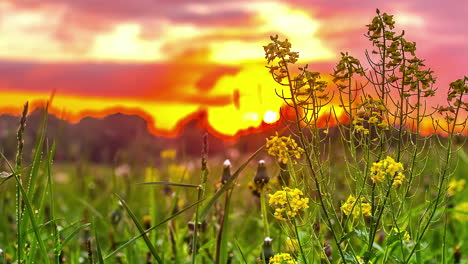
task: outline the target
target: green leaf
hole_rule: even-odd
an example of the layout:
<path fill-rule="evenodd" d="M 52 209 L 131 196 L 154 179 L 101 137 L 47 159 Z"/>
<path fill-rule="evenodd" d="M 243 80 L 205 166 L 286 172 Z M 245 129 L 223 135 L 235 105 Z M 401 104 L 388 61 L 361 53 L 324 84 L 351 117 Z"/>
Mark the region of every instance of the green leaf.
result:
<path fill-rule="evenodd" d="M 150 228 L 136 236 L 132 238 L 123 244 L 118 248 L 109 254 L 103 259 L 106 260 L 113 256 L 130 245 L 135 241 L 140 238 L 145 236 L 148 233 L 164 224 L 168 222 L 177 216 L 183 213 L 189 209 L 197 205 L 203 201 L 204 200 L 201 200 L 184 208 L 178 212 L 166 219 L 154 226 Z"/>
<path fill-rule="evenodd" d="M 128 206 L 126 202 L 117 194 L 115 194 L 119 199 L 125 209 L 131 218 L 138 230 L 139 230 L 140 234 L 144 234 L 146 232 L 145 231 L 137 218 L 130 208 Z M 150 252 L 159 264 L 163 264 L 162 260 L 156 251 L 155 247 L 154 246 L 150 240 L 148 236 L 144 235 L 142 236 Z"/>
<path fill-rule="evenodd" d="M 90 223 L 86 223 L 86 224 L 81 225 L 74 229 L 63 241 L 58 247 L 57 249 L 56 247 L 56 252 L 61 252 L 64 246 L 77 234 L 83 229 L 90 226 L 91 225 Z"/>
<path fill-rule="evenodd" d="M 104 260 L 103 258 L 101 249 L 98 238 L 97 233 L 96 225 L 94 223 L 93 228 L 94 226 L 94 231 L 96 243 L 97 251 L 97 257 L 99 264 L 104 264 Z"/>

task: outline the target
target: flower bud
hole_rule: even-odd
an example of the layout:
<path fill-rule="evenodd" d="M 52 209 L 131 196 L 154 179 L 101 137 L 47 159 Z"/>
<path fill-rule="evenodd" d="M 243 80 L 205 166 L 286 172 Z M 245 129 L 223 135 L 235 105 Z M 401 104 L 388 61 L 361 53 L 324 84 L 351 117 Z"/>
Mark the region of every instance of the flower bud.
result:
<path fill-rule="evenodd" d="M 151 226 L 151 217 L 150 215 L 147 215 L 143 216 L 143 225 L 145 229 L 149 229 Z"/>
<path fill-rule="evenodd" d="M 226 184 L 231 177 L 231 174 L 230 169 L 232 165 L 229 159 L 227 159 L 224 161 L 223 168 L 222 176 L 221 180 L 221 184 Z"/>
<path fill-rule="evenodd" d="M 270 257 L 271 259 L 274 255 L 274 252 L 272 246 L 272 238 L 268 237 L 267 236 L 264 240 L 264 242 L 262 248 L 262 254 L 261 258 L 264 258 L 265 262 L 268 263 L 269 263 Z"/>
<path fill-rule="evenodd" d="M 264 186 L 269 182 L 270 178 L 267 171 L 264 160 L 260 160 L 258 164 L 258 166 L 256 174 L 254 178 L 254 182 L 257 188 L 258 189 L 262 190 Z"/>

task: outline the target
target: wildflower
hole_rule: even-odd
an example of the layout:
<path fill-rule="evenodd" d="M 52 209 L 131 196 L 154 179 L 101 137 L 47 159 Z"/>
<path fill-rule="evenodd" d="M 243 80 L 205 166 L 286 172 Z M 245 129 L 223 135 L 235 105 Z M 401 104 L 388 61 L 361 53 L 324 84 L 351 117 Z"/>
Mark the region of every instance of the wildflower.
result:
<path fill-rule="evenodd" d="M 286 241 L 286 251 L 289 253 L 293 253 L 293 254 L 298 252 L 299 250 L 299 244 L 297 239 L 292 239 L 288 237 Z"/>
<path fill-rule="evenodd" d="M 468 202 L 464 202 L 455 206 L 454 209 L 455 213 L 454 214 L 454 218 L 463 223 L 468 221 Z"/>
<path fill-rule="evenodd" d="M 452 179 L 449 183 L 447 192 L 448 196 L 452 196 L 459 192 L 461 192 L 463 189 L 466 181 L 464 180 L 466 179 L 455 180 L 457 179 Z"/>
<path fill-rule="evenodd" d="M 355 131 L 359 133 L 361 133 L 365 135 L 369 134 L 369 129 L 364 128 L 364 126 L 360 125 L 356 125 L 355 127 Z"/>
<path fill-rule="evenodd" d="M 367 263 L 363 260 L 365 259 L 363 259 L 359 256 L 356 256 L 357 262 L 359 264 L 372 264 L 373 262 L 369 260 Z"/>
<path fill-rule="evenodd" d="M 280 253 L 275 255 L 269 260 L 269 264 L 296 264 L 298 263 L 290 254 L 286 253 Z"/>
<path fill-rule="evenodd" d="M 261 190 L 262 190 L 265 185 L 269 183 L 270 178 L 267 172 L 264 160 L 260 160 L 258 163 L 257 171 L 255 176 L 253 180 L 254 180 L 255 185 L 256 189 Z"/>
<path fill-rule="evenodd" d="M 286 187 L 282 190 L 277 191 L 273 194 L 269 194 L 270 199 L 269 204 L 275 209 L 274 216 L 277 219 L 281 221 L 286 221 L 287 219 L 295 217 L 300 211 L 308 208 L 309 198 L 304 198 L 302 191 L 297 188 L 293 189 Z"/>
<path fill-rule="evenodd" d="M 397 234 L 405 241 L 410 241 L 411 238 L 408 232 L 406 231 L 401 231 L 399 228 L 395 227 L 391 230 Z"/>
<path fill-rule="evenodd" d="M 156 168 L 148 167 L 146 167 L 145 170 L 145 182 L 152 182 L 157 181 L 158 171 Z"/>
<path fill-rule="evenodd" d="M 357 201 L 355 197 L 351 194 L 347 199 L 345 203 L 344 202 L 340 208 L 343 213 L 348 216 L 352 214 L 355 217 L 359 216 L 362 213 L 363 216 L 371 216 L 372 214 L 372 208 L 370 204 L 366 202 L 364 197 L 361 198 L 361 202 L 357 204 Z"/>
<path fill-rule="evenodd" d="M 279 137 L 276 132 L 276 135 L 269 138 L 271 139 L 267 139 L 266 148 L 269 155 L 276 157 L 283 163 L 287 163 L 290 159 L 294 161 L 297 159 L 299 159 L 304 151 L 301 147 L 299 147 L 295 140 L 290 137 Z"/>
<path fill-rule="evenodd" d="M 231 163 L 229 159 L 226 159 L 224 162 L 223 167 L 223 171 L 221 180 L 221 184 L 225 184 L 231 178 L 231 174 L 230 170 L 231 166 Z"/>
<path fill-rule="evenodd" d="M 396 161 L 391 157 L 387 155 L 386 159 L 378 161 L 373 163 L 370 170 L 371 174 L 371 178 L 373 182 L 382 182 L 387 174 L 391 176 L 391 177 L 395 176 L 394 178 L 394 182 L 393 186 L 396 186 L 402 183 L 405 178 L 404 174 L 400 172 L 404 170 L 402 163 Z M 398 172 L 397 176 L 395 174 Z"/>
<path fill-rule="evenodd" d="M 160 156 L 162 159 L 169 160 L 174 160 L 176 156 L 176 150 L 172 149 L 166 149 L 168 150 L 164 150 L 160 152 Z"/>
<path fill-rule="evenodd" d="M 397 186 L 402 184 L 403 180 L 405 179 L 405 175 L 403 173 L 399 172 L 398 172 L 396 176 L 395 175 L 394 180 L 392 186 L 397 187 Z"/>

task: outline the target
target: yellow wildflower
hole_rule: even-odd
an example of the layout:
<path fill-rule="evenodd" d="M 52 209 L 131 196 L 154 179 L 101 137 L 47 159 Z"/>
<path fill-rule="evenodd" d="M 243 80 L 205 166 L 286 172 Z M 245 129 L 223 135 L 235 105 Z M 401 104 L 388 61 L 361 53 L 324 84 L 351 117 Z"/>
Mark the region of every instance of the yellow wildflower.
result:
<path fill-rule="evenodd" d="M 461 192 L 463 189 L 466 181 L 464 179 L 456 180 L 457 179 L 452 179 L 449 183 L 447 192 L 448 196 L 452 196 L 459 192 Z"/>
<path fill-rule="evenodd" d="M 369 124 L 374 124 L 378 122 L 378 118 L 375 116 L 371 116 L 368 121 Z"/>
<path fill-rule="evenodd" d="M 358 264 L 366 264 L 364 260 L 359 256 L 356 256 L 356 258 L 358 262 Z M 367 263 L 368 264 L 372 264 L 373 262 L 369 260 Z"/>
<path fill-rule="evenodd" d="M 286 187 L 282 190 L 277 191 L 273 194 L 269 194 L 269 202 L 270 206 L 275 209 L 274 217 L 281 221 L 285 221 L 296 216 L 301 210 L 309 208 L 308 204 L 309 202 L 309 198 L 304 198 L 302 191 L 297 188 L 293 189 Z"/>
<path fill-rule="evenodd" d="M 278 253 L 280 254 L 276 254 L 269 260 L 269 264 L 296 264 L 298 263 L 290 254 L 286 253 Z"/>
<path fill-rule="evenodd" d="M 405 175 L 403 173 L 399 172 L 398 172 L 394 179 L 394 181 L 392 185 L 392 186 L 397 187 L 397 186 L 402 184 L 403 180 L 405 179 Z"/>
<path fill-rule="evenodd" d="M 411 238 L 408 232 L 406 231 L 401 231 L 396 227 L 394 227 L 393 230 L 396 234 L 401 234 L 399 235 L 403 234 L 403 237 L 402 237 L 404 241 L 410 241 Z"/>
<path fill-rule="evenodd" d="M 363 216 L 371 216 L 372 214 L 372 208 L 370 204 L 370 203 L 367 202 L 366 203 L 364 198 L 362 198 L 361 201 L 361 209 Z"/>
<path fill-rule="evenodd" d="M 373 182 L 382 182 L 387 174 L 392 177 L 396 177 L 394 179 L 396 182 L 396 185 L 394 181 L 394 186 L 400 185 L 405 178 L 404 174 L 400 172 L 404 170 L 402 163 L 395 161 L 392 157 L 388 156 L 384 159 L 373 163 L 370 170 L 371 174 L 371 178 Z M 397 176 L 395 174 L 398 172 Z"/>
<path fill-rule="evenodd" d="M 464 202 L 459 204 L 454 207 L 455 212 L 454 214 L 454 218 L 461 222 L 467 222 L 468 220 L 468 202 Z"/>
<path fill-rule="evenodd" d="M 380 127 L 386 130 L 390 129 L 389 128 L 389 124 L 387 120 L 383 119 L 378 125 Z"/>
<path fill-rule="evenodd" d="M 361 202 L 357 203 L 356 199 L 351 193 L 347 199 L 345 203 L 344 202 L 340 208 L 343 213 L 348 216 L 352 214 L 355 217 L 359 216 L 362 213 L 363 216 L 371 216 L 372 214 L 372 208 L 370 204 L 366 202 L 364 197 L 361 198 Z"/>
<path fill-rule="evenodd" d="M 176 156 L 176 150 L 172 149 L 166 149 L 168 150 L 164 150 L 160 152 L 160 157 L 164 159 L 170 160 L 174 160 Z"/>
<path fill-rule="evenodd" d="M 366 135 L 369 134 L 369 130 L 365 128 L 363 127 L 365 126 L 360 125 L 356 125 L 355 127 L 355 131 L 359 133 L 362 133 Z"/>
<path fill-rule="evenodd" d="M 287 238 L 286 243 L 286 251 L 290 253 L 297 253 L 299 250 L 299 244 L 297 239 L 295 239 Z"/>
<path fill-rule="evenodd" d="M 150 167 L 146 167 L 145 170 L 145 182 L 152 182 L 157 181 L 157 178 L 159 174 L 158 170 L 155 168 Z"/>
<path fill-rule="evenodd" d="M 276 135 L 269 138 L 271 139 L 266 139 L 267 143 L 266 144 L 267 153 L 270 155 L 278 158 L 281 163 L 287 163 L 289 159 L 295 160 L 300 159 L 301 155 L 304 151 L 301 147 L 299 147 L 295 140 L 290 137 L 279 137 L 276 132 Z"/>

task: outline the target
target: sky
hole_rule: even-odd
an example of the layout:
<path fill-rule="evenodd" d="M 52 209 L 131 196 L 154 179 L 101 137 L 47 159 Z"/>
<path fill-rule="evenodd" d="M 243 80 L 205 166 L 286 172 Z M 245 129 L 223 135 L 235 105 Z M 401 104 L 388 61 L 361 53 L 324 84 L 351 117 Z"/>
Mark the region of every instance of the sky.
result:
<path fill-rule="evenodd" d="M 269 36 L 277 34 L 292 41 L 293 50 L 300 51 L 300 62 L 309 64 L 312 70 L 321 72 L 326 80 L 338 61 L 341 51 L 347 51 L 356 58 L 364 59 L 364 50 L 372 48 L 365 36 L 367 24 L 372 20 L 376 8 L 395 16 L 398 30 L 404 29 L 408 40 L 417 42 L 417 53 L 435 73 L 437 84 L 443 97 L 449 83 L 468 74 L 468 28 L 466 24 L 468 1 L 450 0 L 445 1 L 407 0 L 388 1 L 363 0 L 359 1 L 301 0 L 286 1 L 152 0 L 20 0 L 0 0 L 0 112 L 18 113 L 26 100 L 38 106 L 54 92 L 51 112 L 74 123 L 87 115 L 100 117 L 117 112 L 140 115 L 148 121 L 149 127 L 155 134 L 175 136 L 187 121 L 197 118 L 214 133 L 231 136 L 260 127 L 264 123 L 274 123 L 279 117 L 278 112 L 283 102 L 273 93 L 276 86 L 265 68 L 263 45 L 269 43 Z"/>

